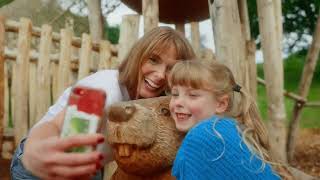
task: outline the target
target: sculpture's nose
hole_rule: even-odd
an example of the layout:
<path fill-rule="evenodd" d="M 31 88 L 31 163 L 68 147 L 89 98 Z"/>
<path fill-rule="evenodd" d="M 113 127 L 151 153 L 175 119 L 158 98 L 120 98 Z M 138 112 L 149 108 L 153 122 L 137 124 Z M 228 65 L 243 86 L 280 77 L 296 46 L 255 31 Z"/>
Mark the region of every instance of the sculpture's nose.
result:
<path fill-rule="evenodd" d="M 130 105 L 125 105 L 124 107 L 120 106 L 110 106 L 108 112 L 107 111 L 107 116 L 110 121 L 117 122 L 125 122 L 129 120 L 134 113 L 136 109 L 134 105 L 132 104 L 128 104 Z"/>

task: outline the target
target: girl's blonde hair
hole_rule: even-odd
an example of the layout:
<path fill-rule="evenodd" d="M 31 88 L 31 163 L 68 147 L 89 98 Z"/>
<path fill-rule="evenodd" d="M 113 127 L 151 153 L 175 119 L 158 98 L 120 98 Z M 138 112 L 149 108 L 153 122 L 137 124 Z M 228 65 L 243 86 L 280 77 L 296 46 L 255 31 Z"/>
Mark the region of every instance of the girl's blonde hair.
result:
<path fill-rule="evenodd" d="M 138 95 L 137 88 L 142 80 L 141 67 L 144 62 L 150 57 L 152 53 L 165 53 L 165 51 L 174 46 L 177 54 L 176 58 L 180 60 L 191 59 L 195 58 L 195 54 L 190 44 L 186 38 L 179 32 L 169 27 L 158 27 L 153 29 L 147 33 L 135 43 L 120 66 L 119 69 L 119 77 L 120 83 L 126 85 L 130 95 L 138 99 Z"/>
<path fill-rule="evenodd" d="M 256 103 L 248 93 L 236 83 L 235 79 L 230 69 L 226 66 L 215 61 L 202 61 L 188 61 L 178 62 L 171 71 L 168 83 L 170 87 L 177 85 L 186 86 L 197 89 L 206 89 L 213 92 L 217 101 L 221 97 L 227 95 L 229 101 L 227 109 L 224 115 L 226 115 L 235 118 L 243 128 L 243 138 L 248 147 L 258 154 L 263 161 L 274 162 L 270 155 L 270 146 L 267 131 L 261 118 Z M 291 175 L 286 169 L 281 166 L 274 166 L 274 167 L 284 179 L 291 179 Z M 241 96 L 238 104 L 234 97 L 237 92 Z"/>

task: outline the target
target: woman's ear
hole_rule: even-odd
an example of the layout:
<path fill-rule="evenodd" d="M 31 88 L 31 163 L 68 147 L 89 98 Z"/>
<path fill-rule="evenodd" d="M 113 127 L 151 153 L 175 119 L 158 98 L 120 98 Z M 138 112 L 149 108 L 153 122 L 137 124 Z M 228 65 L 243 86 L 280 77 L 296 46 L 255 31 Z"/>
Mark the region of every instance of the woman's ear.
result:
<path fill-rule="evenodd" d="M 228 95 L 223 95 L 223 96 L 217 99 L 216 113 L 218 114 L 225 113 L 227 110 L 229 103 L 229 99 Z"/>

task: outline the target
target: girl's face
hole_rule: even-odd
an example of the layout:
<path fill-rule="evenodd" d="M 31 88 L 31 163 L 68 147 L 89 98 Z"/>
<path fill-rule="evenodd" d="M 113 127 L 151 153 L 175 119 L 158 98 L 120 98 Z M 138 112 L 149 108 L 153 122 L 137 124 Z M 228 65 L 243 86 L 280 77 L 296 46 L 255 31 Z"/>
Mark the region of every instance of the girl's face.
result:
<path fill-rule="evenodd" d="M 173 66 L 178 60 L 176 60 L 177 56 L 176 54 L 176 50 L 174 46 L 172 46 L 162 53 L 161 54 L 153 53 L 151 55 L 147 60 L 145 60 L 141 67 L 142 79 L 142 80 L 138 88 L 139 96 L 141 98 L 147 98 L 156 97 L 160 95 L 165 89 L 167 85 L 167 76 Z"/>
<path fill-rule="evenodd" d="M 171 92 L 172 97 L 170 103 L 170 107 L 171 115 L 175 121 L 176 127 L 179 131 L 187 132 L 193 126 L 200 121 L 210 117 L 216 114 L 216 109 L 218 104 L 215 97 L 214 98 L 213 92 L 207 90 L 201 89 L 196 89 L 184 86 L 177 85 L 172 87 Z"/>

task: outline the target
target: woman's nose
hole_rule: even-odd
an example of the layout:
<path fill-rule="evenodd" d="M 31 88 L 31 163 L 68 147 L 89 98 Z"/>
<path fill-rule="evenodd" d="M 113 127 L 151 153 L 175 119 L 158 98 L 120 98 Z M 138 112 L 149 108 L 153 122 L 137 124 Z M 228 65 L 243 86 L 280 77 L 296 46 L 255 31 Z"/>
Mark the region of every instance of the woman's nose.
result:
<path fill-rule="evenodd" d="M 157 68 L 156 73 L 157 78 L 160 80 L 164 80 L 166 77 L 166 67 L 164 66 L 159 66 L 161 67 Z"/>

